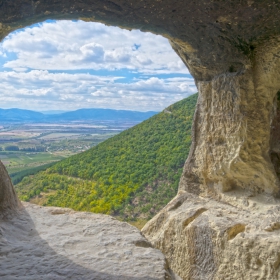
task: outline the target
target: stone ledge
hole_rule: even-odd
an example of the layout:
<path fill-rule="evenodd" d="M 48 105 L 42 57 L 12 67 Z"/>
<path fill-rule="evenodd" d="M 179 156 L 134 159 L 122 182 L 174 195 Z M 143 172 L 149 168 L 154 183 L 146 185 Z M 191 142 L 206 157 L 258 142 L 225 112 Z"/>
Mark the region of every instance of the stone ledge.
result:
<path fill-rule="evenodd" d="M 159 250 L 151 248 L 150 243 L 143 237 L 138 229 L 124 222 L 119 221 L 109 216 L 105 215 L 82 212 L 77 212 L 67 209 L 52 207 L 43 207 L 23 202 L 24 208 L 11 219 L 0 221 L 0 278 L 4 280 L 20 279 L 24 280 L 53 279 L 94 279 L 145 280 L 176 279 L 169 270 L 164 256 Z"/>

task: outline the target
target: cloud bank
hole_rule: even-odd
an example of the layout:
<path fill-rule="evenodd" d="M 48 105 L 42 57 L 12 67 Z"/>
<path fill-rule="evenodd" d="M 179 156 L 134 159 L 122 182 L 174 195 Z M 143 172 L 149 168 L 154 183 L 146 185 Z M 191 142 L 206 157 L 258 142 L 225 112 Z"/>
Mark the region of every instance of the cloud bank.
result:
<path fill-rule="evenodd" d="M 15 107 L 42 110 L 60 109 L 71 110 L 82 108 L 107 108 L 141 110 L 159 110 L 196 92 L 196 87 L 185 66 L 169 45 L 168 40 L 160 36 L 141 32 L 137 30 L 129 31 L 114 27 L 109 27 L 99 23 L 88 23 L 81 21 L 52 21 L 35 25 L 13 33 L 6 37 L 0 48 L 0 79 L 1 83 L 0 98 L 0 107 L 4 108 Z"/>

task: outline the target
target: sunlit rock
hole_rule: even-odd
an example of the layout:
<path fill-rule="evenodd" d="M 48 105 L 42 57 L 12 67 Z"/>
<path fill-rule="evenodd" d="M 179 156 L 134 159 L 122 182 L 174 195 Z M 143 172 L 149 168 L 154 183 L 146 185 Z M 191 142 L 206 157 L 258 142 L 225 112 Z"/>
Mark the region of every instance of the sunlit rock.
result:
<path fill-rule="evenodd" d="M 210 199 L 203 198 L 181 191 L 173 200 L 142 229 L 144 236 L 151 242 L 153 246 L 160 249 L 166 256 L 171 269 L 180 275 L 184 279 L 208 280 L 237 279 L 271 279 L 276 280 L 280 278 L 280 204 L 278 200 L 270 201 L 266 194 L 254 198 L 242 196 L 233 192 L 229 195 L 236 197 L 236 205 L 233 206 Z"/>
<path fill-rule="evenodd" d="M 0 160 L 0 218 L 3 217 L 1 218 L 6 217 L 7 219 L 9 215 L 11 215 L 15 214 L 18 209 L 19 209 L 21 205 L 19 200 L 18 199 L 14 189 L 13 185 L 5 167 Z"/>

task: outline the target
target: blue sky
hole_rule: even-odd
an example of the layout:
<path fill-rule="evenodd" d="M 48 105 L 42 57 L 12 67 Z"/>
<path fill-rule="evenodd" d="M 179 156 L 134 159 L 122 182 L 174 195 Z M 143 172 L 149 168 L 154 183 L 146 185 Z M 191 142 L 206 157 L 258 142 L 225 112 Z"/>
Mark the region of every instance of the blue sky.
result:
<path fill-rule="evenodd" d="M 195 84 L 186 67 L 170 46 L 168 40 L 160 36 L 135 30 L 130 31 L 114 27 L 109 27 L 99 23 L 91 23 L 80 21 L 47 21 L 14 32 L 7 36 L 0 45 L 0 79 L 1 83 L 0 96 L 0 108 L 22 108 L 40 111 L 51 110 L 73 110 L 81 108 L 107 108 L 146 111 L 150 110 L 159 111 L 171 104 L 184 98 L 196 92 Z"/>

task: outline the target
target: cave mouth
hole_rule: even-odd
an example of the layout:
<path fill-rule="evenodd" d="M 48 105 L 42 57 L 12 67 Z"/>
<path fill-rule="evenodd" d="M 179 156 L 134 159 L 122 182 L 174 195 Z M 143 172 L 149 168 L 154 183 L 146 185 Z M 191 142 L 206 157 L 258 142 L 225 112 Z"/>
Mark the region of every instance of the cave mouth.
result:
<path fill-rule="evenodd" d="M 160 34 L 169 40 L 173 48 L 188 68 L 196 83 L 199 93 L 199 100 L 194 120 L 193 143 L 180 185 L 180 189 L 198 194 L 209 193 L 208 181 L 223 182 L 233 180 L 242 188 L 274 195 L 279 192 L 279 183 L 269 156 L 270 151 L 272 107 L 271 90 L 279 89 L 279 38 L 280 22 L 276 21 L 278 10 L 275 3 L 271 0 L 263 2 L 233 1 L 230 6 L 226 1 L 215 2 L 199 1 L 169 1 L 165 4 L 161 1 L 149 1 L 133 2 L 116 0 L 112 1 L 62 1 L 58 2 L 48 1 L 4 1 L 0 3 L 1 7 L 0 14 L 1 21 L 0 38 L 19 28 L 50 18 L 55 19 L 81 19 L 87 21 L 103 22 L 113 26 L 119 26 L 130 30 L 135 29 Z M 218 139 L 223 133 L 227 142 L 223 145 L 212 145 L 212 140 Z"/>
<path fill-rule="evenodd" d="M 234 179 L 235 184 L 250 193 L 259 193 L 264 192 L 272 197 L 279 192 L 279 181 L 276 177 L 275 169 L 270 159 L 271 143 L 271 124 L 275 116 L 273 109 L 273 99 L 279 88 L 280 40 L 279 2 L 273 0 L 261 1 L 207 1 L 203 0 L 189 1 L 167 1 L 83 0 L 79 1 L 65 0 L 58 1 L 2 0 L 0 4 L 0 34 L 2 38 L 13 30 L 48 18 L 62 18 L 66 19 L 83 18 L 89 21 L 98 21 L 117 26 L 148 31 L 163 35 L 171 41 L 173 47 L 182 59 L 195 79 L 199 90 L 199 98 L 194 118 L 192 147 L 181 178 L 179 196 L 185 196 L 193 210 L 193 204 L 198 202 L 197 196 L 193 197 L 188 192 L 207 197 L 210 209 L 217 207 L 216 201 L 212 201 L 211 186 L 207 186 L 208 180 L 222 183 Z M 235 267 L 228 265 L 228 259 L 215 259 L 215 255 L 231 256 L 233 261 L 238 256 L 236 263 L 248 280 L 257 270 L 243 269 L 247 257 L 246 246 L 234 246 L 239 242 L 246 242 L 248 235 L 258 240 L 265 235 L 263 230 L 271 231 L 271 227 L 267 228 L 260 226 L 260 222 L 270 223 L 270 216 L 275 213 L 277 206 L 265 211 L 262 202 L 261 215 L 246 215 L 250 213 L 255 214 L 256 207 L 249 208 L 242 202 L 245 213 L 239 210 L 228 212 L 231 207 L 223 203 L 217 213 L 217 217 L 221 217 L 221 208 L 226 207 L 225 215 L 240 223 L 241 216 L 251 221 L 253 226 L 246 227 L 246 231 L 233 239 L 225 249 L 212 242 L 213 225 L 217 225 L 217 219 L 210 221 L 214 215 L 206 216 L 202 215 L 200 222 L 194 224 L 194 230 L 190 230 L 190 239 L 182 233 L 182 218 L 186 220 L 184 214 L 189 212 L 189 207 L 178 208 L 178 220 L 172 211 L 173 219 L 165 211 L 147 226 L 153 232 L 150 237 L 166 255 L 173 253 L 167 258 L 171 267 L 186 279 L 200 275 L 206 279 L 213 271 L 213 277 L 224 279 L 226 275 L 235 275 L 236 280 L 240 276 Z M 270 279 L 277 279 L 277 269 L 269 269 L 279 263 L 279 257 L 272 258 L 273 252 L 267 251 L 265 255 L 272 263 L 262 263 L 268 268 Z M 205 241 L 209 243 L 210 253 L 210 267 L 204 263 L 206 259 L 201 249 Z M 217 236 L 226 229 L 223 221 L 219 230 Z M 218 141 L 218 145 L 212 144 L 222 136 L 227 141 Z M 259 249 L 258 244 L 254 245 L 256 253 L 265 251 Z M 187 252 L 190 248 L 194 254 L 181 254 L 182 250 Z M 170 248 L 170 231 L 174 239 Z M 274 199 L 265 199 L 269 203 L 274 204 Z M 276 235 L 269 233 L 268 241 Z M 197 242 L 193 242 L 194 236 L 198 237 Z M 174 252 L 178 252 L 178 257 L 174 257 Z M 245 249 L 237 252 L 236 249 Z M 205 207 L 205 199 L 202 206 Z"/>
<path fill-rule="evenodd" d="M 166 39 L 149 33 L 141 33 L 137 30 L 133 31 L 122 30 L 116 31 L 117 27 L 112 27 L 114 35 L 118 32 L 123 36 L 120 45 L 119 53 L 113 57 L 114 51 L 119 49 L 114 45 L 109 51 L 102 40 L 93 40 L 92 42 L 82 34 L 75 30 L 74 24 L 81 24 L 83 28 L 82 32 L 85 33 L 86 25 L 91 25 L 90 31 L 94 30 L 93 25 L 98 25 L 98 33 L 104 35 L 106 27 L 102 24 L 71 21 L 60 21 L 59 30 L 55 35 L 56 41 L 52 43 L 48 29 L 55 31 L 54 22 L 40 23 L 14 33 L 7 37 L 4 41 L 4 50 L 11 46 L 15 55 L 9 60 L 9 53 L 5 64 L 9 71 L 5 71 L 5 81 L 4 85 L 10 87 L 16 79 L 15 86 L 19 85 L 19 90 L 15 87 L 13 91 L 18 97 L 24 88 L 24 96 L 30 104 L 34 101 L 38 101 L 36 108 L 38 111 L 41 99 L 47 105 L 43 108 L 52 109 L 66 108 L 67 100 L 54 95 L 55 89 L 62 90 L 63 97 L 64 91 L 72 90 L 63 85 L 64 79 L 70 86 L 78 82 L 72 69 L 53 69 L 57 64 L 50 64 L 56 62 L 65 66 L 63 59 L 57 61 L 65 49 L 67 49 L 65 56 L 69 55 L 69 51 L 63 44 L 63 40 L 67 40 L 69 33 L 65 31 L 65 25 L 70 24 L 76 39 L 82 36 L 81 44 L 76 47 L 76 51 L 80 53 L 82 59 L 77 58 L 74 47 L 70 46 L 72 57 L 76 57 L 74 63 L 80 62 L 82 66 L 93 61 L 98 65 L 106 62 L 106 57 L 112 64 L 130 63 L 129 67 L 124 71 L 129 77 L 113 79 L 107 81 L 105 75 L 101 76 L 103 80 L 100 84 L 106 87 L 108 82 L 112 89 L 120 88 L 122 97 L 139 96 L 139 99 L 130 100 L 133 105 L 132 109 L 144 107 L 146 110 L 145 104 L 160 106 L 160 110 L 197 91 L 194 81 L 184 64 L 173 50 Z M 105 96 L 105 101 L 114 99 L 114 95 L 108 95 L 109 89 L 103 96 L 100 92 L 102 88 L 91 83 L 90 79 L 94 80 L 94 77 L 98 77 L 98 69 L 93 71 L 85 69 L 91 73 L 81 83 L 84 88 L 87 82 L 96 88 L 89 94 L 97 100 Z M 49 108 L 48 97 L 56 97 L 55 102 L 60 102 L 59 108 Z M 78 77 L 85 77 L 84 69 L 76 69 Z M 121 77 L 121 68 L 111 72 L 113 76 L 116 72 Z M 79 97 L 89 93 L 79 95 L 74 92 L 73 96 L 80 101 Z M 128 109 L 128 103 L 116 109 Z M 107 32 L 106 36 L 112 41 L 114 37 Z M 24 100 L 18 99 L 17 104 L 24 105 Z M 19 79 L 24 76 L 27 86 Z M 33 56 L 30 62 L 25 59 L 31 56 L 33 52 Z M 57 86 L 50 90 L 46 90 L 51 85 Z M 140 68 L 133 69 L 134 62 Z M 125 82 L 127 82 L 128 91 L 125 91 Z M 43 33 L 42 37 L 36 38 L 39 33 Z M 12 81 L 9 85 L 9 77 L 12 77 Z M 106 75 L 111 74 L 107 68 Z M 159 51 L 157 45 L 161 45 L 161 49 Z M 141 53 L 141 49 L 149 49 Z M 48 64 L 45 70 L 43 64 Z M 82 88 L 79 83 L 77 89 Z M 142 57 L 147 54 L 146 60 Z M 67 33 L 63 38 L 62 33 Z M 128 47 L 124 42 L 128 41 Z M 20 50 L 23 45 L 24 51 Z M 35 85 L 39 88 L 34 90 Z M 134 76 L 131 75 L 138 70 Z M 58 51 L 59 46 L 62 50 Z M 98 57 L 99 53 L 102 59 Z M 6 73 L 10 71 L 12 74 Z M 147 98 L 141 103 L 145 97 Z"/>

